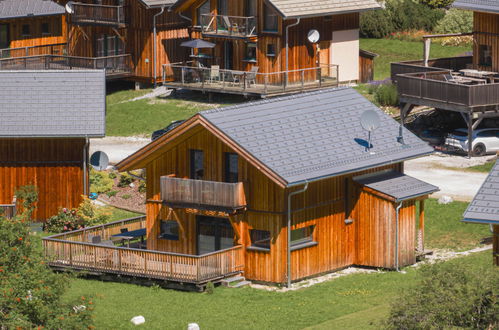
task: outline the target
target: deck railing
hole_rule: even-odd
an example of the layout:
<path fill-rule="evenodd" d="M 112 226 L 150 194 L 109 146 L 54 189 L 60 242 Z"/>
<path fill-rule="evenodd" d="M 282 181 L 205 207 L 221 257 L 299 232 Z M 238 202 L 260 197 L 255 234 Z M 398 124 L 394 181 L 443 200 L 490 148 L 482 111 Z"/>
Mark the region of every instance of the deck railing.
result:
<path fill-rule="evenodd" d="M 0 70 L 48 70 L 53 69 L 66 70 L 89 69 L 105 69 L 107 76 L 128 74 L 132 72 L 132 62 L 130 54 L 121 55 L 102 57 L 82 57 L 70 56 L 48 55 L 42 55 L 4 59 L 0 59 Z"/>
<path fill-rule="evenodd" d="M 88 25 L 110 25 L 121 26 L 126 24 L 125 17 L 124 6 L 115 6 L 81 3 L 72 3 L 73 12 L 71 16 L 71 21 L 73 24 Z"/>
<path fill-rule="evenodd" d="M 226 70 L 211 68 L 204 68 L 175 64 L 167 64 L 163 66 L 163 81 L 166 86 L 174 88 L 178 87 L 195 90 L 241 94 L 254 94 L 265 95 L 276 94 L 329 87 L 338 86 L 339 82 L 338 75 L 338 65 L 330 65 L 322 64 L 317 67 L 268 73 L 260 73 L 231 70 Z"/>
<path fill-rule="evenodd" d="M 4 216 L 9 219 L 10 219 L 16 215 L 16 206 L 17 204 L 16 197 L 14 197 L 11 204 L 0 204 L 0 216 Z"/>
<path fill-rule="evenodd" d="M 391 77 L 393 81 L 397 81 L 397 75 L 400 74 L 416 73 L 421 72 L 436 72 L 444 70 L 458 71 L 462 69 L 465 69 L 473 63 L 473 56 L 460 56 L 458 57 L 443 58 L 431 59 L 428 62 L 428 66 L 425 66 L 423 60 L 404 61 L 404 62 L 391 63 Z"/>
<path fill-rule="evenodd" d="M 14 48 L 10 48 L 0 49 L 0 59 L 7 58 L 26 57 L 30 56 L 43 55 L 65 55 L 66 51 L 66 43 L 58 43 L 60 44 L 55 44 L 35 46 Z"/>
<path fill-rule="evenodd" d="M 458 106 L 467 108 L 492 106 L 499 105 L 499 83 L 472 85 L 468 85 L 450 82 L 445 81 L 444 76 L 450 74 L 450 71 L 440 71 L 438 72 L 415 73 L 398 75 L 398 80 L 397 84 L 401 100 L 409 98 L 413 100 L 422 100 L 435 103 L 445 108 Z"/>
<path fill-rule="evenodd" d="M 166 176 L 161 177 L 161 199 L 167 203 L 208 206 L 237 209 L 242 208 L 246 206 L 246 202 L 243 184 L 242 182 L 234 183 L 217 182 L 211 181 L 197 180 L 177 178 Z"/>
<path fill-rule="evenodd" d="M 255 16 L 247 17 L 237 16 L 219 15 L 203 14 L 201 17 L 201 29 L 203 34 L 241 38 L 255 37 L 257 33 L 256 29 L 257 25 L 257 19 Z"/>
<path fill-rule="evenodd" d="M 43 238 L 44 253 L 49 265 L 57 267 L 149 278 L 200 284 L 243 271 L 244 259 L 242 245 L 202 255 L 192 255 L 103 245 L 87 243 L 88 236 L 97 234 L 102 235 L 103 239 L 108 239 L 113 235 L 119 233 L 121 228 L 127 228 L 129 231 L 145 227 L 145 217 L 142 216 L 84 229 Z"/>

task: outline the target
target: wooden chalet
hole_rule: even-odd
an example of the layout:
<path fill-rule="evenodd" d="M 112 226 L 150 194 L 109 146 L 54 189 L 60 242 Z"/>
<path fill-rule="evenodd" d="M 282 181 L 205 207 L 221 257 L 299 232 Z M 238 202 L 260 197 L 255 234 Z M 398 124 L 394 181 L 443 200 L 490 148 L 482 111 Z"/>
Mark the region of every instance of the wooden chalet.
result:
<path fill-rule="evenodd" d="M 471 223 L 486 224 L 490 226 L 490 231 L 493 236 L 493 258 L 495 266 L 499 266 L 499 162 L 496 163 L 471 203 L 469 205 L 463 216 L 464 217 L 463 222 Z"/>
<path fill-rule="evenodd" d="M 78 206 L 82 200 L 82 195 L 88 194 L 88 138 L 93 137 L 103 137 L 105 133 L 105 86 L 104 71 L 25 71 L 0 71 L 0 116 L 1 120 L 0 131 L 0 207 L 8 211 L 11 216 L 15 209 L 14 194 L 19 187 L 26 185 L 36 185 L 39 191 L 39 199 L 34 216 L 34 221 L 44 221 L 51 216 L 56 214 L 61 207 L 73 208 Z"/>
<path fill-rule="evenodd" d="M 423 251 L 424 223 L 424 199 L 438 188 L 403 174 L 404 160 L 429 154 L 433 150 L 406 129 L 400 130 L 396 122 L 352 89 L 343 88 L 318 91 L 201 112 L 116 165 L 120 172 L 145 168 L 147 180 L 147 217 L 58 235 L 44 239 L 45 250 L 52 266 L 150 278 L 201 285 L 241 273 L 249 280 L 273 283 L 286 283 L 355 265 L 396 269 L 416 262 L 416 250 Z M 122 230 L 138 230 L 142 228 L 146 241 L 146 249 L 98 245 L 89 242 L 89 235 L 98 235 L 105 239 L 111 238 Z M 381 124 L 368 143 L 368 134 L 358 121 L 366 110 L 374 111 L 380 118 Z"/>
<path fill-rule="evenodd" d="M 485 118 L 499 118 L 499 49 L 497 45 L 499 38 L 499 3 L 485 0 L 455 0 L 453 7 L 474 11 L 473 36 L 473 55 L 451 58 L 428 59 L 429 55 L 430 39 L 437 36 L 427 36 L 425 59 L 420 61 L 410 61 L 391 64 L 392 79 L 397 82 L 402 108 L 402 123 L 416 105 L 422 105 L 461 113 L 468 128 L 468 141 L 472 140 L 473 132 Z M 473 153 L 471 142 L 468 146 L 468 153 L 471 157 Z"/>
<path fill-rule="evenodd" d="M 366 0 L 351 2 L 335 0 L 315 1 L 263 0 L 179 0 L 173 5 L 172 9 L 190 20 L 190 38 L 206 40 L 214 44 L 214 49 L 195 49 L 188 59 L 184 59 L 184 63 L 164 65 L 164 84 L 172 88 L 183 88 L 208 92 L 216 92 L 262 96 L 281 94 L 336 86 L 341 82 L 356 82 L 367 74 L 361 70 L 372 70 L 372 62 L 366 58 L 365 65 L 359 67 L 359 15 L 362 11 L 381 8 L 375 0 Z M 312 34 L 312 42 L 308 39 Z"/>
<path fill-rule="evenodd" d="M 41 0 L 2 0 L 0 3 L 0 59 L 7 58 L 34 56 L 42 54 L 48 54 L 63 55 L 63 51 L 67 40 L 67 30 L 63 7 L 51 1 Z"/>

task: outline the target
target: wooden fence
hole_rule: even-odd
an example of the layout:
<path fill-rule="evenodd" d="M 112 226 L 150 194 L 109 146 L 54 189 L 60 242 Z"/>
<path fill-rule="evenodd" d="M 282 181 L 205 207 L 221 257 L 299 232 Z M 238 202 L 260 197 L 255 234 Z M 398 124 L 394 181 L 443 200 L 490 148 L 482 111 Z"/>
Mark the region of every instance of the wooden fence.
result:
<path fill-rule="evenodd" d="M 10 219 L 16 215 L 16 209 L 17 201 L 15 195 L 14 197 L 11 204 L 0 204 L 0 216 L 4 216 L 9 219 Z"/>
<path fill-rule="evenodd" d="M 423 60 L 404 61 L 404 62 L 391 63 L 391 77 L 392 81 L 398 81 L 397 75 L 402 74 L 416 73 L 431 72 L 435 72 L 447 70 L 454 71 L 458 71 L 466 68 L 473 63 L 473 56 L 460 56 L 458 57 L 443 58 L 433 59 L 428 60 L 428 66 L 425 66 Z"/>
<path fill-rule="evenodd" d="M 122 26 L 126 24 L 124 6 L 114 6 L 98 4 L 72 3 L 71 8 L 72 6 L 73 13 L 70 17 L 73 24 L 79 24 L 83 25 L 88 24 Z"/>
<path fill-rule="evenodd" d="M 10 58 L 25 57 L 41 55 L 66 55 L 66 43 L 60 43 L 58 44 L 54 44 L 34 46 L 15 48 L 10 48 L 0 49 L 0 59 L 5 58 Z"/>

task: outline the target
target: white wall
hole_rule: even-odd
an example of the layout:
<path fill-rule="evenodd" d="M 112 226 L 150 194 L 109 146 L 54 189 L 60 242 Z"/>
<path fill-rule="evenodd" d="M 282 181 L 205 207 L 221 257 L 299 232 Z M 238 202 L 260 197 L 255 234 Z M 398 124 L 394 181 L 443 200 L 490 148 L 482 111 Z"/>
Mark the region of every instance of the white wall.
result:
<path fill-rule="evenodd" d="M 359 80 L 359 30 L 354 28 L 353 30 L 334 31 L 333 33 L 331 49 L 331 64 L 339 65 L 339 81 L 344 82 L 346 81 Z"/>

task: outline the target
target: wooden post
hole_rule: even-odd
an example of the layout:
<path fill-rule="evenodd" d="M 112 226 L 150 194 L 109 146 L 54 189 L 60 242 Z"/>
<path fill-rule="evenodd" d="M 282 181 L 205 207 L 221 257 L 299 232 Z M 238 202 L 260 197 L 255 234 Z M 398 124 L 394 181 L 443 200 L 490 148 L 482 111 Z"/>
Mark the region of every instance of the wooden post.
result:
<path fill-rule="evenodd" d="M 420 252 L 424 252 L 424 211 L 425 213 L 424 206 L 424 200 L 420 200 L 419 203 L 419 222 L 418 241 L 418 251 Z"/>
<path fill-rule="evenodd" d="M 494 264 L 495 266 L 499 266 L 499 225 L 493 225 L 493 256 Z"/>
<path fill-rule="evenodd" d="M 472 112 L 470 111 L 467 122 L 468 128 L 468 158 L 471 158 L 472 154 L 473 132 L 473 127 L 472 120 L 473 122 L 472 116 Z"/>

